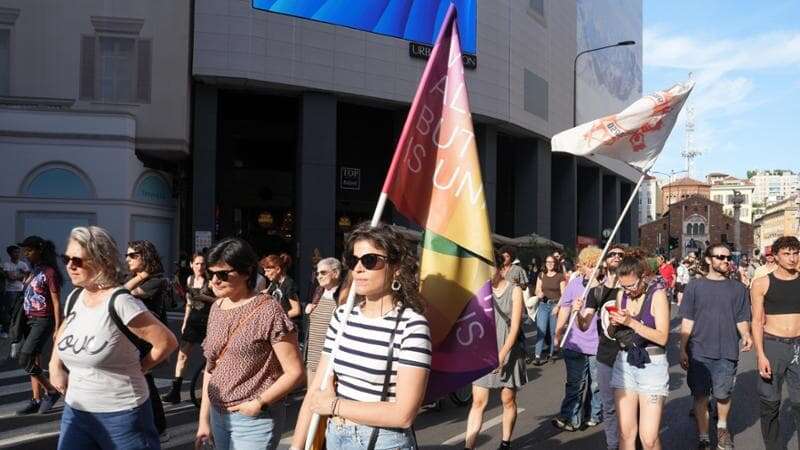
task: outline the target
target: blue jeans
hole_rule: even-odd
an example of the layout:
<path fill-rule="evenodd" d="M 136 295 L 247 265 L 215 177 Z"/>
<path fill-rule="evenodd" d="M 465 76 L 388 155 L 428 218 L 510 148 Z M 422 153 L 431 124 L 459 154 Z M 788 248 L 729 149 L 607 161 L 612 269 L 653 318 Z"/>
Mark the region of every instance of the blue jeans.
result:
<path fill-rule="evenodd" d="M 326 449 L 331 450 L 367 450 L 372 432 L 374 428 L 369 426 L 338 425 L 331 420 L 328 421 L 326 436 Z M 390 450 L 388 449 L 412 450 L 417 448 L 412 432 L 407 430 L 380 428 L 378 434 L 374 450 Z"/>
<path fill-rule="evenodd" d="M 212 433 L 216 450 L 272 450 L 277 448 L 284 425 L 286 412 L 286 407 L 282 400 L 275 404 L 271 405 L 257 416 L 253 417 L 234 412 L 220 411 L 214 406 L 210 407 L 211 412 L 210 416 Z"/>
<path fill-rule="evenodd" d="M 159 435 L 155 428 L 151 405 L 149 400 L 143 404 L 132 409 L 108 413 L 94 413 L 77 410 L 65 405 L 62 415 L 58 450 L 102 450 L 107 449 L 154 450 L 160 449 Z"/>
<path fill-rule="evenodd" d="M 619 448 L 619 437 L 618 422 L 616 414 L 614 392 L 611 386 L 611 380 L 613 371 L 613 367 L 605 364 L 601 362 L 597 362 L 597 382 L 602 402 L 604 429 L 608 449 Z"/>
<path fill-rule="evenodd" d="M 543 351 L 546 333 L 549 333 L 550 337 L 550 355 L 553 355 L 555 344 L 556 316 L 551 314 L 555 304 L 543 302 L 539 304 L 536 314 L 536 320 L 535 320 L 537 331 L 534 353 L 535 357 L 540 357 Z"/>
<path fill-rule="evenodd" d="M 589 418 L 597 422 L 602 421 L 602 404 L 600 399 L 599 386 L 597 382 L 597 364 L 595 355 L 588 355 L 564 348 L 563 353 L 566 370 L 565 396 L 562 402 L 560 416 L 569 421 L 574 427 L 580 427 L 585 414 L 585 402 L 589 402 L 590 408 Z"/>

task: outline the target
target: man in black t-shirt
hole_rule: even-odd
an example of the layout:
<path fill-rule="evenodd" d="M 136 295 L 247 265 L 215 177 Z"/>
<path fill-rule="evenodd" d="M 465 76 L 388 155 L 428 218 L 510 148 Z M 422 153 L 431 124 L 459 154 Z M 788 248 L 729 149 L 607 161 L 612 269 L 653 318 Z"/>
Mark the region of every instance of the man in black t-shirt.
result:
<path fill-rule="evenodd" d="M 612 245 L 608 252 L 604 261 L 605 276 L 602 285 L 590 289 L 583 309 L 583 302 L 573 302 L 573 309 L 580 311 L 576 319 L 576 324 L 580 329 L 585 330 L 589 328 L 591 321 L 598 320 L 597 328 L 599 337 L 597 356 L 597 379 L 603 411 L 603 419 L 607 448 L 614 449 L 619 448 L 619 433 L 614 398 L 614 393 L 611 387 L 611 377 L 615 360 L 619 349 L 617 342 L 609 337 L 607 330 L 608 326 L 608 313 L 603 311 L 608 307 L 615 304 L 619 289 L 617 283 L 616 271 L 625 253 L 624 247 L 617 245 Z"/>

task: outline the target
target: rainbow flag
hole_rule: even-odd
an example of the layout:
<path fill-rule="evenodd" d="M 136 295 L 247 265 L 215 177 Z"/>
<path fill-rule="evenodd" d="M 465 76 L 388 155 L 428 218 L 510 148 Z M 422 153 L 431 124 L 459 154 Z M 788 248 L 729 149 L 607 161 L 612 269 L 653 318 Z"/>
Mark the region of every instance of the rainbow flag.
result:
<path fill-rule="evenodd" d="M 459 388 L 496 368 L 498 364 L 496 336 L 489 278 L 494 259 L 482 180 L 464 76 L 455 7 L 451 4 L 423 74 L 407 118 L 382 190 L 401 213 L 413 220 L 425 229 L 420 266 L 421 291 L 427 302 L 426 315 L 430 323 L 433 345 L 433 360 L 426 398 L 432 400 Z"/>

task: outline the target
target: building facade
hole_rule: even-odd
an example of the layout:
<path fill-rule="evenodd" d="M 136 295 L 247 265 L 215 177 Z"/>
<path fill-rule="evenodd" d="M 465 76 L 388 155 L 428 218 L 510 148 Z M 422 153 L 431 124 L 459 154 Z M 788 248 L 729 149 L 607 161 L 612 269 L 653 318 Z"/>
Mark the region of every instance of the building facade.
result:
<path fill-rule="evenodd" d="M 760 170 L 751 174 L 749 180 L 754 186 L 754 202 L 757 208 L 763 209 L 770 204 L 781 201 L 791 196 L 795 195 L 800 187 L 800 175 L 788 170 Z"/>
<path fill-rule="evenodd" d="M 0 46 L 9 50 L 2 56 L 6 61 L 0 68 L 0 147 L 5 166 L 0 185 L 0 233 L 7 242 L 16 242 L 32 233 L 52 240 L 62 252 L 70 229 L 77 225 L 99 224 L 109 229 L 123 251 L 128 240 L 147 239 L 156 243 L 166 268 L 171 267 L 177 253 L 178 202 L 174 191 L 177 162 L 189 155 L 189 0 L 163 3 L 155 1 L 92 0 L 73 4 L 50 0 L 41 1 L 7 0 L 0 9 Z"/>
<path fill-rule="evenodd" d="M 693 195 L 671 205 L 663 217 L 640 227 L 640 245 L 651 252 L 666 254 L 671 237 L 674 243 L 669 252 L 670 257 L 681 258 L 691 252 L 703 252 L 710 243 L 722 242 L 743 253 L 750 254 L 754 247 L 753 225 L 743 222 L 739 222 L 739 245 L 735 246 L 737 225 L 735 219 L 723 213 L 723 205 L 700 195 Z"/>
<path fill-rule="evenodd" d="M 798 236 L 800 233 L 800 215 L 798 207 L 799 196 L 795 195 L 781 201 L 772 204 L 766 207 L 764 213 L 754 220 L 756 248 L 763 250 L 767 247 L 771 245 L 776 239 L 783 236 Z"/>
<path fill-rule="evenodd" d="M 665 184 L 661 189 L 661 214 L 665 213 L 671 205 L 693 196 L 699 196 L 709 198 L 710 194 L 710 185 L 706 183 L 690 178 L 686 177 Z"/>
<path fill-rule="evenodd" d="M 358 222 L 370 218 L 425 61 L 410 57 L 409 41 L 335 25 L 254 9 L 248 0 L 199 0 L 195 2 L 193 68 L 194 113 L 192 230 L 198 237 L 237 235 L 252 241 L 259 253 L 287 252 L 298 258 L 301 284 L 308 278 L 315 249 L 325 256 L 338 254 L 344 232 Z M 523 2 L 477 2 L 477 66 L 465 74 L 491 223 L 495 232 L 512 237 L 534 232 L 574 248 L 579 236 L 599 238 L 604 228 L 612 228 L 633 187 L 637 173 L 625 165 L 602 158 L 589 160 L 551 152 L 548 139 L 573 125 L 572 69 L 579 70 L 578 117 L 603 115 L 620 109 L 641 96 L 641 46 L 609 49 L 607 55 L 591 54 L 573 66 L 577 51 L 631 38 L 641 43 L 641 1 L 625 1 L 626 7 L 607 8 L 595 1 Z M 636 242 L 636 203 L 621 232 L 621 241 Z M 382 220 L 408 225 L 390 206 Z M 603 57 L 619 58 L 611 65 Z"/>
<path fill-rule="evenodd" d="M 732 217 L 734 216 L 734 199 L 737 192 L 741 195 L 742 202 L 740 206 L 740 219 L 745 222 L 752 223 L 753 217 L 753 203 L 755 187 L 749 180 L 743 180 L 727 175 L 714 177 L 710 176 L 706 179 L 710 185 L 710 193 L 711 199 L 719 203 L 723 204 L 723 212 Z"/>
<path fill-rule="evenodd" d="M 662 198 L 660 194 L 660 184 L 658 179 L 648 175 L 643 182 L 640 188 L 638 198 L 639 208 L 639 226 L 651 222 L 660 215 Z"/>

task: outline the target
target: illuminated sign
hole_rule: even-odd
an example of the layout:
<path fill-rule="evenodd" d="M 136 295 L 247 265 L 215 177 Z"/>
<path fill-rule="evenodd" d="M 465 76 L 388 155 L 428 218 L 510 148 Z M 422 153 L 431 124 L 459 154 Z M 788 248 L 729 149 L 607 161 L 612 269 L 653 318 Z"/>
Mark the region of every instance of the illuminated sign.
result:
<path fill-rule="evenodd" d="M 477 0 L 252 0 L 253 7 L 257 9 L 294 16 L 394 37 L 425 44 L 433 45 L 450 3 L 455 3 L 458 14 L 458 26 L 461 39 L 462 52 L 476 55 Z"/>

